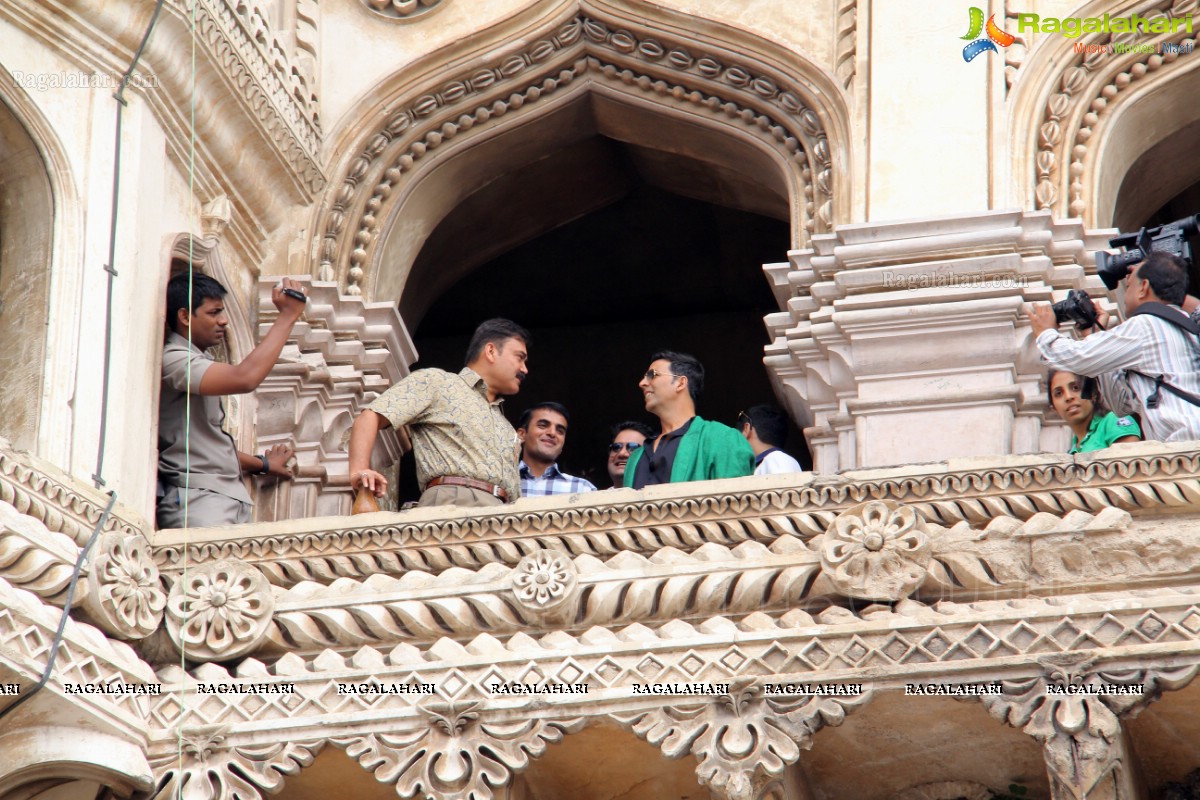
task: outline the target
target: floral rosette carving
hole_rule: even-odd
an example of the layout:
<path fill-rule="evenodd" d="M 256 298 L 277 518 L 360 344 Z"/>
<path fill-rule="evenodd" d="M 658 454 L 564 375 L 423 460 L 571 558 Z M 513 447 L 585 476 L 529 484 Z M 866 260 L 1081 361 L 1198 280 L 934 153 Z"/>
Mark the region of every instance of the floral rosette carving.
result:
<path fill-rule="evenodd" d="M 560 607 L 574 595 L 578 581 L 578 570 L 567 554 L 551 549 L 546 549 L 524 556 L 515 567 L 512 574 L 512 588 L 518 602 L 531 610 L 547 611 Z"/>
<path fill-rule="evenodd" d="M 161 624 L 167 599 L 157 567 L 150 556 L 146 540 L 140 536 L 125 536 L 118 534 L 104 534 L 97 544 L 97 554 L 92 557 L 86 595 L 83 599 L 83 606 L 91 620 L 110 633 L 125 639 L 142 639 L 152 634 Z"/>
<path fill-rule="evenodd" d="M 225 560 L 197 567 L 180 576 L 173 586 L 168 597 L 166 615 L 168 630 L 174 644 L 190 658 L 205 661 L 224 660 L 251 653 L 265 638 L 274 608 L 274 601 L 268 582 L 258 570 L 247 564 Z"/>
<path fill-rule="evenodd" d="M 406 21 L 420 16 L 432 10 L 440 4 L 443 0 L 363 0 L 365 6 L 372 11 L 382 16 L 392 19 Z"/>
<path fill-rule="evenodd" d="M 870 501 L 847 510 L 839 515 L 823 536 L 820 553 L 824 573 L 840 593 L 856 599 L 894 601 L 907 597 L 924 581 L 932 553 L 929 538 L 924 530 L 924 520 L 913 508 L 886 501 Z"/>

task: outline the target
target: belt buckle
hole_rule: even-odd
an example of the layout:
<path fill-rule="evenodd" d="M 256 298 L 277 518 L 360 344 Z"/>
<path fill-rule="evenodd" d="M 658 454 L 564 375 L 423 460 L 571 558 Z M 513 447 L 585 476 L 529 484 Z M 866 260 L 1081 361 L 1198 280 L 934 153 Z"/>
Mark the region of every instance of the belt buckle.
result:
<path fill-rule="evenodd" d="M 503 499 L 501 496 L 504 490 L 497 484 L 493 484 L 491 488 L 491 494 L 498 499 Z"/>

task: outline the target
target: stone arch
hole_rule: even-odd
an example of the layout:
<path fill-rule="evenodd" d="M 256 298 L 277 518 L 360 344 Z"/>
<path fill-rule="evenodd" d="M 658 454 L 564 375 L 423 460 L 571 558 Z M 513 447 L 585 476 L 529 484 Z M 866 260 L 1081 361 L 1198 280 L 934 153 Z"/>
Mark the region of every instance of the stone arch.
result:
<path fill-rule="evenodd" d="M 14 80 L 0 87 L 0 372 L 6 376 L 0 388 L 0 406 L 6 410 L 1 434 L 18 446 L 52 458 L 61 453 L 49 452 L 57 445 L 65 450 L 67 437 L 56 436 L 41 423 L 57 414 L 69 415 L 70 385 L 45 385 L 46 363 L 52 353 L 73 353 L 77 324 L 73 311 L 80 287 L 78 275 L 62 268 L 76 259 L 79 214 L 64 151 L 40 111 Z M 64 358 L 59 373 L 68 372 Z M 0 64 L 0 74 L 9 74 Z"/>
<path fill-rule="evenodd" d="M 670 760 L 658 748 L 610 722 L 594 721 L 580 731 L 570 734 L 529 765 L 521 776 L 532 798 L 570 797 L 580 800 L 603 800 L 610 797 L 621 797 L 627 800 L 656 800 L 663 797 L 689 797 L 706 796 L 695 773 L 697 763 L 694 755 Z"/>
<path fill-rule="evenodd" d="M 339 281 L 349 293 L 377 299 L 400 298 L 419 248 L 443 216 L 490 177 L 471 172 L 471 187 L 455 186 L 463 171 L 477 166 L 470 153 L 544 115 L 559 112 L 579 97 L 631 112 L 619 125 L 598 111 L 596 126 L 599 134 L 644 143 L 648 130 L 635 117 L 657 120 L 661 125 L 685 126 L 694 137 L 690 159 L 703 149 L 721 177 L 717 189 L 748 204 L 767 203 L 790 224 L 793 247 L 849 217 L 848 111 L 838 81 L 796 54 L 740 31 L 720 30 L 711 22 L 652 19 L 618 8 L 585 2 L 524 22 L 512 46 L 502 44 L 509 30 L 485 31 L 475 45 L 478 52 L 499 53 L 472 67 L 447 66 L 437 54 L 385 84 L 350 117 L 376 120 L 333 149 L 344 153 L 315 228 L 320 232 L 318 278 Z M 732 182 L 741 158 L 749 160 L 761 196 L 745 197 L 748 186 Z"/>
<path fill-rule="evenodd" d="M 1175 53 L 1116 52 L 1109 49 L 1134 43 L 1196 48 L 1196 35 L 1182 25 L 1190 4 L 1160 0 L 1148 9 L 1126 1 L 1116 7 L 1094 0 L 1072 14 L 1076 16 L 1127 16 L 1134 12 L 1151 21 L 1166 20 L 1179 31 L 1164 33 L 1091 33 L 1074 39 L 1048 33 L 1029 55 L 1013 94 L 1012 127 L 1015 133 L 1013 166 L 1022 204 L 1051 211 L 1058 217 L 1081 217 L 1090 228 L 1129 223 L 1131 219 L 1152 213 L 1175 193 L 1146 192 L 1158 200 L 1158 205 L 1124 183 L 1143 154 L 1160 146 L 1159 156 L 1181 153 L 1181 138 L 1196 132 L 1199 117 L 1192 102 L 1200 77 L 1200 65 L 1195 58 Z M 1184 187 L 1200 178 L 1200 159 L 1184 171 L 1177 164 L 1146 173 L 1147 178 L 1168 178 Z"/>
<path fill-rule="evenodd" d="M 140 747 L 136 744 L 118 736 L 91 729 L 48 724 L 42 719 L 33 724 L 17 727 L 0 736 L 0 745 L 5 753 L 5 762 L 0 770 L 0 796 L 38 796 L 52 788 L 73 785 L 80 781 L 110 786 L 122 794 L 148 789 L 150 785 L 150 768 Z"/>

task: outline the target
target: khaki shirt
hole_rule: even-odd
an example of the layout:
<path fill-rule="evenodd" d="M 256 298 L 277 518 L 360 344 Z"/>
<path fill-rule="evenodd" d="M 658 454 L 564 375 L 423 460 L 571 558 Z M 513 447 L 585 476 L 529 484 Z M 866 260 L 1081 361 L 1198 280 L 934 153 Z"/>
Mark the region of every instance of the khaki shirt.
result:
<path fill-rule="evenodd" d="M 520 496 L 520 482 L 517 467 L 518 438 L 515 431 L 502 412 L 502 398 L 489 403 L 485 381 L 471 369 L 465 368 L 456 375 L 439 369 L 423 369 L 410 374 L 371 403 L 368 408 L 386 418 L 394 428 L 410 425 L 419 486 L 423 492 L 434 477 L 455 476 L 484 481 L 503 487 L 512 501 Z"/>
<path fill-rule="evenodd" d="M 168 335 L 163 352 L 159 412 L 159 478 L 166 485 L 196 489 L 206 489 L 249 504 L 251 499 L 242 480 L 239 460 L 233 439 L 222 427 L 225 415 L 220 396 L 200 396 L 199 385 L 207 369 L 215 363 L 212 357 L 173 331 Z M 186 428 L 190 390 L 190 427 Z"/>

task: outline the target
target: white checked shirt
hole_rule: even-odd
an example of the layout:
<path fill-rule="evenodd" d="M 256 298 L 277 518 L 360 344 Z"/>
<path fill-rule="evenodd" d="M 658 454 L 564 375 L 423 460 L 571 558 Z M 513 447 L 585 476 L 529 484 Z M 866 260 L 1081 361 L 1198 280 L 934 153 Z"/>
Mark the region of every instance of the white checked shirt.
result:
<path fill-rule="evenodd" d="M 1200 439 L 1200 408 L 1164 389 L 1159 391 L 1159 405 L 1153 409 L 1145 408 L 1145 401 L 1154 391 L 1154 378 L 1162 374 L 1165 382 L 1193 395 L 1200 395 L 1200 341 L 1166 321 L 1150 315 L 1135 315 L 1109 331 L 1099 331 L 1082 340 L 1073 340 L 1053 330 L 1043 331 L 1036 342 L 1045 364 L 1081 375 L 1098 377 L 1102 396 L 1117 415 L 1136 413 L 1141 416 L 1143 430 L 1147 439 L 1163 441 L 1183 441 Z M 1126 370 L 1135 370 L 1150 378 L 1129 374 Z"/>
<path fill-rule="evenodd" d="M 555 495 L 597 491 L 596 487 L 590 482 L 584 479 L 561 472 L 556 463 L 551 465 L 540 478 L 534 476 L 523 460 L 519 464 L 519 471 L 522 497 Z"/>

